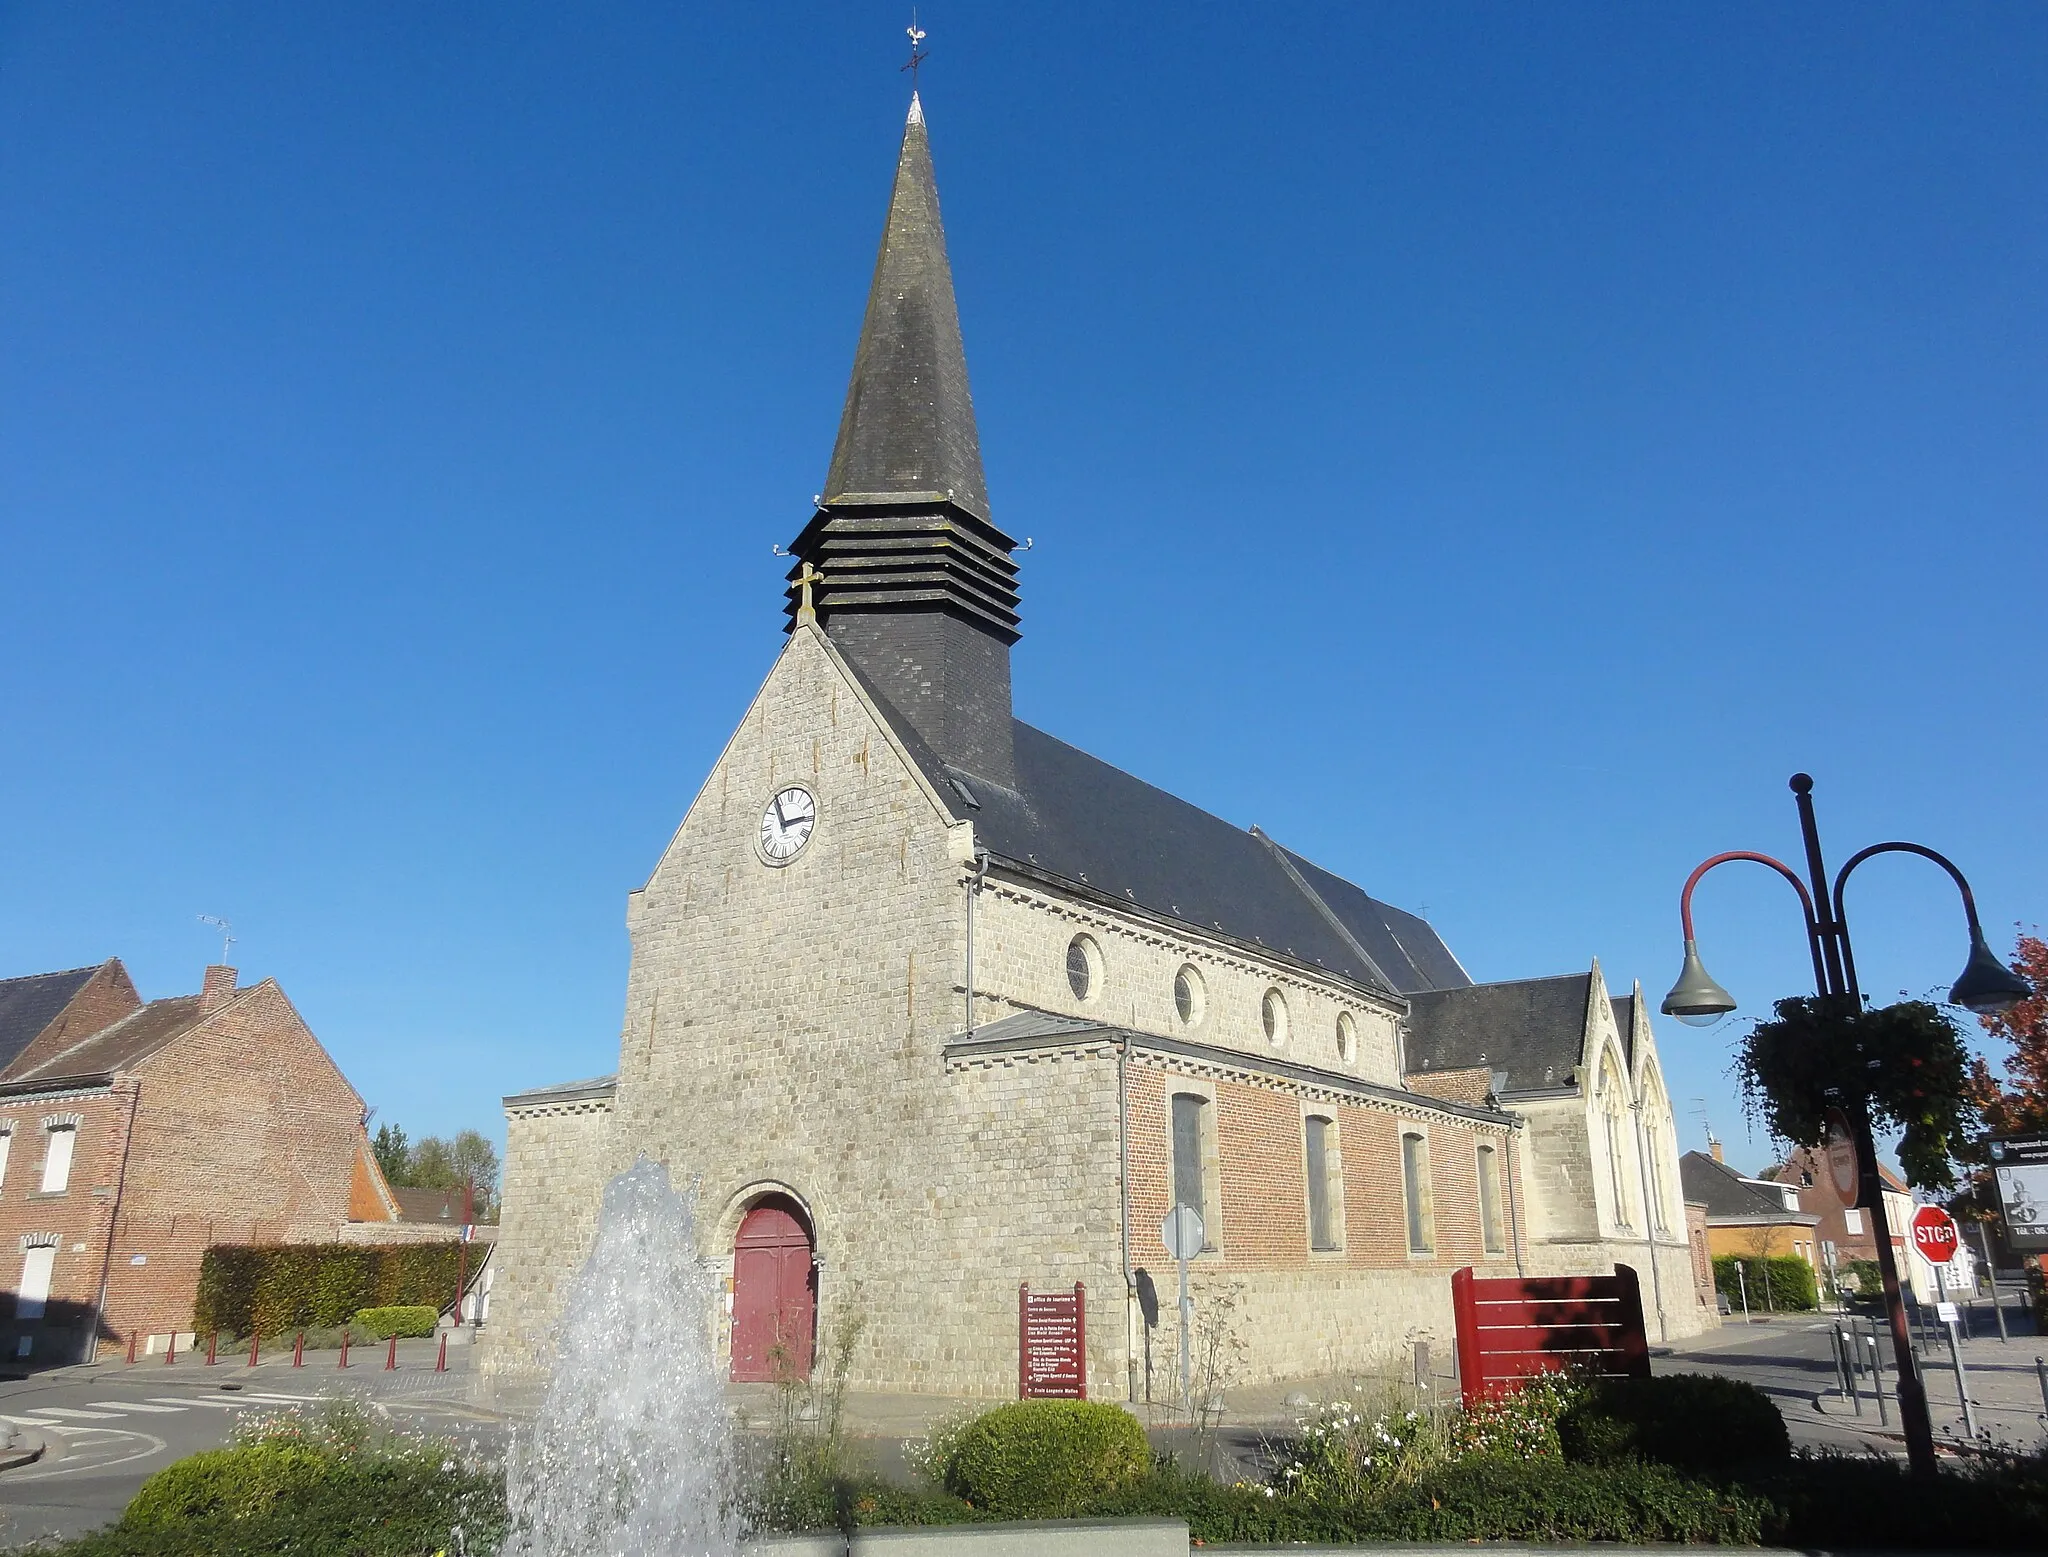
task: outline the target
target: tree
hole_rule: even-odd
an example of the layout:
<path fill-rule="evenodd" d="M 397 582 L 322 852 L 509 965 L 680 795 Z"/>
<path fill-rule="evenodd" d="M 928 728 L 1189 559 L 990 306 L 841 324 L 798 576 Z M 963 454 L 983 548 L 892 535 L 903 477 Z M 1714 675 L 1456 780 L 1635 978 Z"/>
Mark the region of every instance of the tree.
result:
<path fill-rule="evenodd" d="M 388 1123 L 379 1126 L 372 1144 L 373 1155 L 387 1182 L 393 1185 L 409 1184 L 409 1148 L 405 1130 Z"/>
<path fill-rule="evenodd" d="M 408 1183 L 418 1187 L 438 1189 L 449 1189 L 459 1186 L 460 1179 L 454 1167 L 451 1148 L 448 1142 L 437 1136 L 423 1137 L 412 1149 L 408 1166 Z"/>
<path fill-rule="evenodd" d="M 450 1150 L 451 1161 L 458 1181 L 475 1185 L 477 1213 L 482 1218 L 486 1206 L 495 1203 L 500 1167 L 498 1156 L 490 1140 L 471 1128 L 457 1133 Z"/>
<path fill-rule="evenodd" d="M 1988 1138 L 2048 1133 L 2048 943 L 2037 935 L 2020 934 L 2011 968 L 2036 991 L 2004 1014 L 1980 1016 L 1979 1021 L 1989 1033 L 2013 1046 L 2000 1079 L 1982 1057 L 1973 1060 L 1969 1082 L 1971 1098 L 1983 1119 Z"/>

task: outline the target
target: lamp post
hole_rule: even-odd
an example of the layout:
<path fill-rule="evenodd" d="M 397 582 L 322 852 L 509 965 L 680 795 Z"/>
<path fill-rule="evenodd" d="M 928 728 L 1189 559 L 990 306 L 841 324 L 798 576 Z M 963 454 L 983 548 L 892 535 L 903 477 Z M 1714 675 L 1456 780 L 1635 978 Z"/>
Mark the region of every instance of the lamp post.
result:
<path fill-rule="evenodd" d="M 1660 1008 L 1686 1025 L 1709 1026 L 1736 1009 L 1737 1001 L 1707 974 L 1697 952 L 1691 909 L 1692 891 L 1709 871 L 1730 861 L 1750 861 L 1774 869 L 1792 885 L 1802 905 L 1817 994 L 1853 1013 L 1863 1004 L 1844 912 L 1844 888 L 1855 867 L 1878 854 L 1901 852 L 1921 856 L 1944 868 L 1960 890 L 1971 943 L 1966 966 L 1949 993 L 1949 1001 L 1979 1014 L 2001 1014 L 2033 991 L 1997 958 L 1985 941 L 1971 888 L 1956 866 L 1939 853 L 1918 844 L 1886 841 L 1854 854 L 1830 883 L 1820 846 L 1812 798 L 1813 780 L 1802 772 L 1789 780 L 1798 808 L 1810 887 L 1793 868 L 1770 856 L 1741 850 L 1707 858 L 1687 879 L 1679 899 L 1685 955 L 1681 975 Z M 1898 1372 L 1897 1389 L 1910 1462 L 1916 1475 L 1934 1474 L 1934 1445 L 1924 1389 L 1915 1362 L 1865 1099 L 1849 1094 L 1842 1103 L 1855 1137 L 1863 1206 L 1870 1211 Z"/>

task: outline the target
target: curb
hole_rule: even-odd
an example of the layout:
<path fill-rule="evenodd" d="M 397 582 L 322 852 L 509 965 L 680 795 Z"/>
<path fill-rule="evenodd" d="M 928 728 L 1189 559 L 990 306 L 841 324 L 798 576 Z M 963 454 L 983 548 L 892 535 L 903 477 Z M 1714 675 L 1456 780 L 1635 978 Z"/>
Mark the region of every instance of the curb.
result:
<path fill-rule="evenodd" d="M 49 1448 L 49 1441 L 39 1438 L 32 1449 L 22 1449 L 0 1452 L 0 1472 L 22 1467 L 43 1459 Z"/>

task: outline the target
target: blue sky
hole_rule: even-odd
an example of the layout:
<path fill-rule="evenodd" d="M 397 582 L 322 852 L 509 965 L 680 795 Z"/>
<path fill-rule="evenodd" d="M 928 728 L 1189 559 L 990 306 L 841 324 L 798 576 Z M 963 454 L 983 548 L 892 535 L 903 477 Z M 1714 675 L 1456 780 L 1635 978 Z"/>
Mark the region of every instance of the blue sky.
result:
<path fill-rule="evenodd" d="M 1604 967 L 1660 996 L 1677 970 L 1676 888 L 1708 852 L 1798 847 L 1786 775 L 1812 770 L 1833 852 L 1901 836 L 1948 851 L 1973 879 L 1997 941 L 2044 916 L 2042 585 L 2048 554 L 2048 10 L 2032 5 L 993 6 L 931 0 L 925 90 L 994 505 L 1030 551 L 1015 679 L 1023 717 L 1429 915 L 1481 980 Z M 278 976 L 372 1105 L 416 1132 L 499 1126 L 501 1093 L 613 1067 L 627 953 L 622 914 L 779 646 L 780 562 L 823 479 L 907 98 L 899 6 L 50 4 L 0 7 L 0 974 L 124 957 L 149 996 L 188 991 L 219 948 L 198 914 L 232 918 L 246 976 Z M 1931 866 L 1879 861 L 1851 893 L 1860 964 L 1874 993 L 1946 987 L 1964 957 L 1959 907 Z M 1737 867 L 1700 892 L 1708 966 L 1755 1011 L 1805 982 L 1791 894 Z M 1700 1143 L 1695 1097 L 1749 1166 L 1721 1032 L 1659 1023 L 1687 1145 Z"/>

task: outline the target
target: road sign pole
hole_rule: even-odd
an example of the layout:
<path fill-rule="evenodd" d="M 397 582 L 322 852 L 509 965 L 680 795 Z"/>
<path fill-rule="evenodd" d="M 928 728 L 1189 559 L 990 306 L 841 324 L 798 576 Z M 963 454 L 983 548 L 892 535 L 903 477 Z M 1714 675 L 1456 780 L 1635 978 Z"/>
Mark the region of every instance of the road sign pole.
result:
<path fill-rule="evenodd" d="M 1969 1391 L 1966 1370 L 1961 1356 L 1956 1321 L 1950 1320 L 1946 1324 L 1949 1347 L 1967 1433 L 1973 1441 L 1978 1437 L 1978 1427 Z"/>
<path fill-rule="evenodd" d="M 1989 1289 L 2001 1343 L 2009 1342 L 2009 1335 L 1997 1282 L 1995 1262 L 1986 1222 L 1978 1222 L 1980 1248 L 1984 1258 L 1986 1279 Z"/>
<path fill-rule="evenodd" d="M 1193 1307 L 1189 1286 L 1189 1262 L 1184 1253 L 1177 1261 L 1179 1276 L 1179 1358 L 1181 1393 L 1192 1418 L 1194 1408 L 1192 1399 L 1190 1334 L 1193 1320 Z"/>

